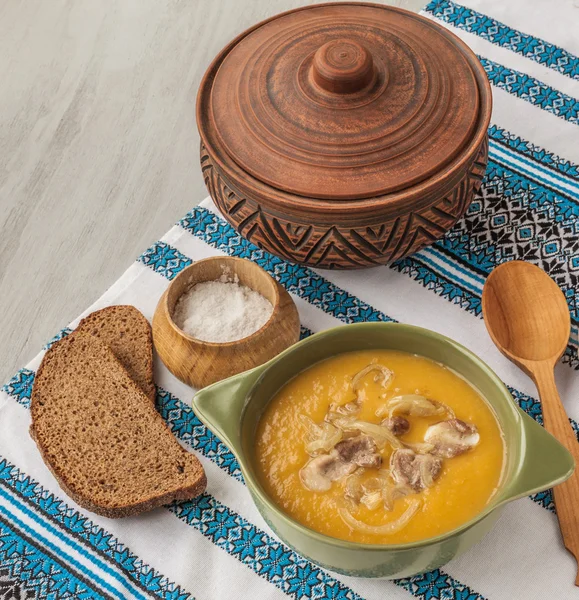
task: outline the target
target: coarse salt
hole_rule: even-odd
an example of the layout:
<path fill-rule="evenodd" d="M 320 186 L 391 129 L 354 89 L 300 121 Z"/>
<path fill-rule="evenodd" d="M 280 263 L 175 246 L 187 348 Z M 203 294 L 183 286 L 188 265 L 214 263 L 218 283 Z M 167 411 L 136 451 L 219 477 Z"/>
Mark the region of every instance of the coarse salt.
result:
<path fill-rule="evenodd" d="M 273 311 L 273 306 L 264 296 L 240 283 L 236 275 L 233 280 L 225 273 L 217 280 L 198 283 L 185 292 L 176 303 L 173 315 L 173 319 L 177 326 L 190 336 L 203 341 L 219 343 L 231 342 L 245 338 L 261 328 L 269 319 Z"/>

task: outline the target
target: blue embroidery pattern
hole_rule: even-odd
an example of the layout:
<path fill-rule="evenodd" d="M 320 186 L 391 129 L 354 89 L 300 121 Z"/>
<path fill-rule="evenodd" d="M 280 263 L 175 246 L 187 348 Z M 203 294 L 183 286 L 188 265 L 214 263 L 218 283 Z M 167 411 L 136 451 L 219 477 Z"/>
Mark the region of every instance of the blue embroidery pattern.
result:
<path fill-rule="evenodd" d="M 449 0 L 434 0 L 426 6 L 425 10 L 441 20 L 453 26 L 477 35 L 482 38 L 494 44 L 508 49 L 573 79 L 579 79 L 579 58 L 559 46 L 516 30 L 488 16 Z"/>
<path fill-rule="evenodd" d="M 242 518 L 210 496 L 204 494 L 195 502 L 187 502 L 172 506 L 171 510 L 181 519 L 198 530 L 214 544 L 223 549 L 258 573 L 264 576 L 286 594 L 298 600 L 309 598 L 321 598 L 359 599 L 360 597 L 340 582 L 290 550 L 284 545 Z M 392 582 L 405 589 L 415 596 L 422 599 L 445 598 L 465 598 L 469 600 L 484 600 L 482 596 L 438 569 L 412 578 L 395 580 Z"/>
<path fill-rule="evenodd" d="M 507 386 L 511 394 L 521 409 L 522 409 L 537 422 L 542 425 L 543 421 L 541 405 L 538 400 L 523 393 L 510 386 Z M 579 436 L 579 426 L 574 420 L 570 420 L 574 430 Z"/>
<path fill-rule="evenodd" d="M 72 331 L 69 327 L 65 327 L 57 334 L 47 342 L 43 348 L 43 350 L 47 350 L 58 341 L 62 339 L 71 333 Z"/>
<path fill-rule="evenodd" d="M 479 193 L 470 206 L 465 215 L 433 248 L 445 255 L 455 265 L 483 278 L 497 265 L 512 259 L 526 260 L 543 268 L 560 286 L 567 299 L 574 326 L 579 325 L 579 203 L 571 197 L 565 197 L 521 175 L 496 159 L 491 159 Z M 476 315 L 481 313 L 480 297 L 483 285 L 475 292 L 466 286 L 458 274 L 449 277 L 435 266 L 424 262 L 429 250 L 424 250 L 394 264 L 393 268 L 408 274 L 428 288 Z M 579 365 L 576 346 L 570 345 L 564 360 L 576 369 Z"/>
<path fill-rule="evenodd" d="M 579 217 L 579 202 L 573 192 L 555 183 L 550 185 L 541 179 L 541 174 L 529 172 L 524 174 L 520 174 L 511 159 L 499 154 L 493 154 L 487 163 L 486 183 L 499 183 L 495 180 L 505 179 L 502 185 L 507 191 L 507 198 L 514 196 L 519 199 L 520 195 L 527 193 L 531 198 L 521 197 L 526 203 L 525 208 L 541 210 L 548 205 L 552 207 L 551 213 L 554 220 L 559 223 L 563 222 L 570 227 L 574 224 L 570 219 Z M 502 216 L 498 215 L 496 220 L 491 224 L 496 230 L 504 224 Z M 525 241 L 530 237 L 523 235 L 521 241 Z M 485 193 L 479 190 L 479 195 Z"/>
<path fill-rule="evenodd" d="M 560 286 L 567 297 L 572 316 L 578 319 L 579 282 L 579 202 L 571 201 L 524 177 L 494 159 L 489 162 L 489 167 L 479 193 L 465 215 L 441 242 L 442 246 L 471 265 L 486 273 L 502 262 L 516 258 L 533 262 L 548 272 Z"/>
<path fill-rule="evenodd" d="M 546 509 L 553 513 L 556 513 L 555 507 L 553 499 L 552 489 L 549 489 L 530 496 L 532 500 L 544 507 Z"/>
<path fill-rule="evenodd" d="M 13 397 L 21 404 L 27 408 L 29 408 L 35 373 L 28 369 L 22 369 L 13 376 L 11 380 L 2 387 L 2 391 Z"/>
<path fill-rule="evenodd" d="M 136 582 L 142 590 L 151 593 L 164 600 L 192 600 L 190 595 L 146 564 L 109 533 L 67 505 L 5 459 L 0 457 L 0 484 L 14 491 L 24 500 L 35 507 L 44 517 L 63 527 L 72 535 L 91 545 L 98 554 L 107 558 L 127 575 L 127 579 Z"/>
<path fill-rule="evenodd" d="M 440 600 L 448 598 L 463 600 L 473 600 L 483 598 L 478 593 L 474 593 L 468 588 L 464 586 L 455 586 L 451 596 L 447 596 L 448 582 L 449 576 L 437 569 L 410 579 L 398 580 L 398 583 L 413 595 L 430 600 Z"/>
<path fill-rule="evenodd" d="M 576 99 L 553 88 L 535 78 L 524 73 L 506 67 L 482 56 L 478 57 L 486 72 L 490 82 L 497 87 L 565 120 L 576 125 L 579 124 L 579 103 Z"/>
<path fill-rule="evenodd" d="M 175 248 L 161 241 L 159 241 L 141 255 L 137 260 L 156 271 L 171 281 L 180 271 L 192 264 L 192 260 L 184 255 Z"/>
<path fill-rule="evenodd" d="M 392 263 L 391 268 L 408 275 L 415 280 L 421 283 L 425 288 L 433 291 L 437 294 L 456 304 L 462 308 L 478 316 L 481 314 L 481 299 L 480 297 L 465 289 L 455 282 L 435 272 L 428 266 L 421 261 L 419 253 L 411 256 Z"/>
<path fill-rule="evenodd" d="M 0 517 L 0 564 L 7 573 L 6 578 L 18 586 L 18 591 L 33 592 L 36 598 L 50 598 L 56 600 L 106 600 L 103 596 L 90 588 L 53 559 L 38 548 L 29 540 L 20 535 Z"/>
<path fill-rule="evenodd" d="M 316 567 L 306 560 L 220 503 L 205 493 L 195 502 L 186 502 L 171 506 L 170 510 L 180 519 L 199 531 L 214 544 L 222 549 L 256 572 L 263 575 L 272 583 L 288 595 L 296 599 L 309 598 L 325 598 L 340 597 L 346 599 L 361 600 L 359 596 L 340 582 Z"/>
<path fill-rule="evenodd" d="M 460 284 L 441 275 L 435 272 L 428 266 L 422 264 L 417 254 L 413 257 L 404 259 L 394 264 L 390 267 L 398 270 L 403 273 L 407 274 L 428 289 L 433 291 L 442 297 L 460 306 L 475 315 L 481 316 L 481 299 L 467 290 L 463 289 Z M 568 346 L 562 358 L 562 362 L 568 365 L 575 370 L 579 370 L 579 354 L 576 348 L 572 346 Z"/>
<path fill-rule="evenodd" d="M 526 140 L 493 124 L 488 130 L 489 136 L 492 140 L 501 144 L 520 154 L 528 157 L 544 165 L 560 172 L 569 177 L 579 180 L 579 165 L 558 156 Z"/>

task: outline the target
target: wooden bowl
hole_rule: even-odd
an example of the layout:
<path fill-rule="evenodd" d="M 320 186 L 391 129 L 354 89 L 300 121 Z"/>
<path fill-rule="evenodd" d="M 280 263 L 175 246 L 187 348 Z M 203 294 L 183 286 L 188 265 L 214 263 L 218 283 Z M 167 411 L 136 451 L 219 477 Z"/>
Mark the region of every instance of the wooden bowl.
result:
<path fill-rule="evenodd" d="M 211 257 L 197 262 L 180 272 L 171 283 L 159 301 L 153 319 L 153 340 L 157 353 L 169 371 L 179 379 L 193 387 L 200 388 L 264 363 L 298 341 L 300 325 L 297 309 L 289 294 L 263 270 L 255 264 L 245 259 L 226 257 Z M 206 342 L 188 335 L 173 322 L 172 315 L 176 304 L 181 295 L 197 283 L 216 280 L 222 276 L 224 269 L 232 276 L 237 275 L 240 283 L 258 292 L 272 303 L 274 309 L 271 317 L 258 331 L 240 340 L 223 343 Z"/>
<path fill-rule="evenodd" d="M 201 163 L 207 188 L 225 218 L 249 241 L 287 260 L 320 268 L 357 268 L 394 262 L 441 238 L 464 213 L 480 185 L 486 169 L 492 98 L 489 82 L 481 63 L 464 42 L 436 22 L 405 10 L 379 4 L 344 2 L 301 7 L 261 22 L 237 37 L 218 54 L 201 83 L 197 100 L 197 123 L 201 139 Z"/>

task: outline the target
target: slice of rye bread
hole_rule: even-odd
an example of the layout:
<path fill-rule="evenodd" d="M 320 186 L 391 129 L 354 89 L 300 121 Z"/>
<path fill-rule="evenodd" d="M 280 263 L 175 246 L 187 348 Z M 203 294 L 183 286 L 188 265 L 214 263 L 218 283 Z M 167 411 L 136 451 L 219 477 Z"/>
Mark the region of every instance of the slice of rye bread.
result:
<path fill-rule="evenodd" d="M 44 460 L 65 492 L 82 507 L 101 515 L 113 518 L 137 514 L 176 500 L 190 499 L 202 493 L 206 486 L 206 477 L 202 466 L 195 456 L 181 447 L 153 405 L 130 377 L 108 347 L 96 338 L 74 334 L 57 342 L 45 355 L 35 378 L 31 401 L 32 422 L 30 432 Z"/>
<path fill-rule="evenodd" d="M 129 305 L 114 305 L 94 312 L 82 319 L 74 333 L 86 334 L 96 337 L 109 346 L 113 353 L 123 366 L 131 377 L 148 397 L 155 403 L 155 388 L 153 374 L 153 348 L 151 328 L 150 324 L 138 309 Z"/>

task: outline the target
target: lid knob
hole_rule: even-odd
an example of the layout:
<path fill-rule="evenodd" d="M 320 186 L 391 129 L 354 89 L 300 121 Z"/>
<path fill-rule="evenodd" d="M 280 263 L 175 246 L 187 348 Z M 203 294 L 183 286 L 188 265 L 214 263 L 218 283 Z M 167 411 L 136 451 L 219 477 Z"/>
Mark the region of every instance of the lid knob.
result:
<path fill-rule="evenodd" d="M 364 46 L 351 39 L 343 38 L 328 42 L 319 48 L 314 55 L 312 70 L 312 76 L 315 83 L 324 90 L 333 93 L 344 94 L 356 92 L 367 86 L 374 80 L 375 70 L 372 56 Z"/>

